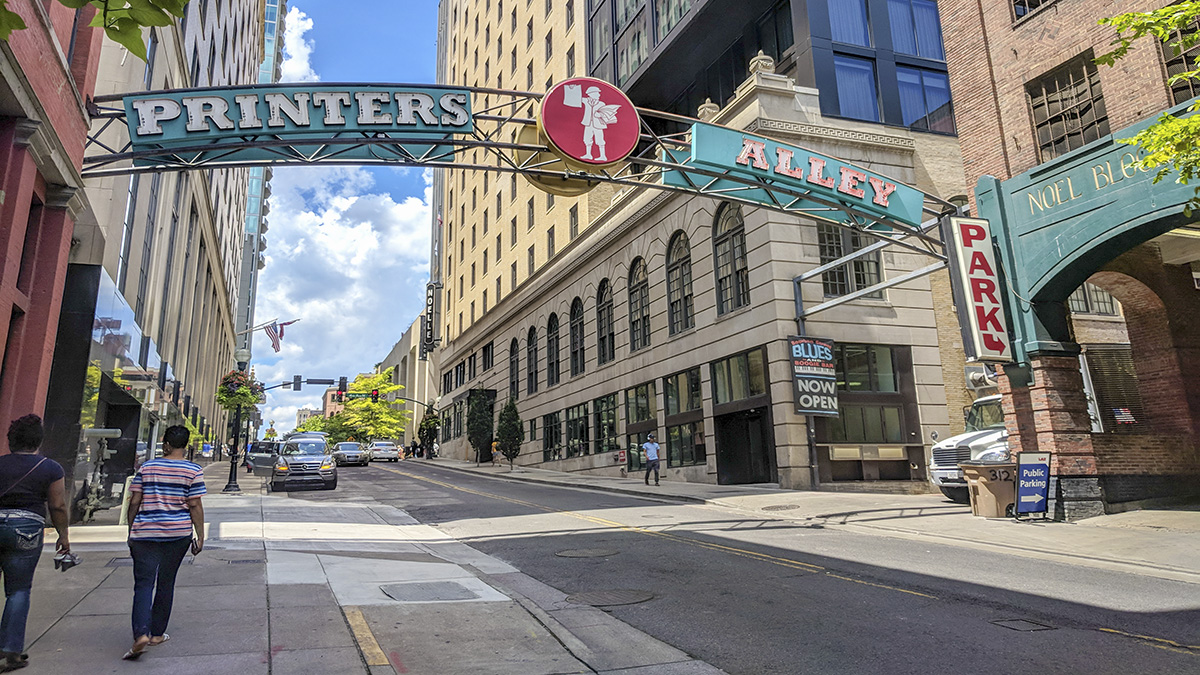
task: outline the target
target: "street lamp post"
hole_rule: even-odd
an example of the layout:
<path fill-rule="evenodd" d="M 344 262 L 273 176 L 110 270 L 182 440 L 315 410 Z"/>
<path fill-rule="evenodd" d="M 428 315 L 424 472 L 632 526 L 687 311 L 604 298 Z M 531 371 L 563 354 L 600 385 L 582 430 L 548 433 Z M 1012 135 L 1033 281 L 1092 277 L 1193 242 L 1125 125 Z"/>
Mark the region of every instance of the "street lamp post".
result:
<path fill-rule="evenodd" d="M 237 462 L 239 454 L 241 430 L 241 404 L 239 403 L 235 408 L 233 446 L 230 452 L 230 467 L 228 481 L 222 492 L 227 493 L 237 493 L 241 491 L 238 484 L 237 467 Z M 239 371 L 245 371 L 251 358 L 251 353 L 249 349 L 242 348 L 235 351 L 234 356 Z"/>

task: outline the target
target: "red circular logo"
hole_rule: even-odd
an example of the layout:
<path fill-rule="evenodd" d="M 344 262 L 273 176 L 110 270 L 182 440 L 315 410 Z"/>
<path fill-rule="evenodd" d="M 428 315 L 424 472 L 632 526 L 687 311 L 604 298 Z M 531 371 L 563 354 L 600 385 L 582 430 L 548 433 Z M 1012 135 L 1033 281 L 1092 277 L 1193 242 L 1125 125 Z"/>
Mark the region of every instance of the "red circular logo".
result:
<path fill-rule="evenodd" d="M 618 88 L 602 80 L 583 77 L 576 77 L 559 82 L 548 91 L 542 100 L 540 118 L 542 130 L 552 147 L 567 159 L 593 166 L 603 166 L 623 160 L 635 149 L 639 137 L 640 127 L 639 118 L 630 99 Z"/>

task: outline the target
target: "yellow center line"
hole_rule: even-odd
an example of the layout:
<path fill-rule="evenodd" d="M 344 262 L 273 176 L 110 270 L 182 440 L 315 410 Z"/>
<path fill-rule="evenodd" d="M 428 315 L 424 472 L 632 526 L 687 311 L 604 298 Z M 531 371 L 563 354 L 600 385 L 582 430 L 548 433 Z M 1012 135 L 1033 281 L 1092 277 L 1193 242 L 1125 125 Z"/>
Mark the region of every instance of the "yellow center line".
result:
<path fill-rule="evenodd" d="M 1172 640 L 1126 632 L 1114 629 L 1101 627 L 1100 631 L 1125 637 L 1147 642 L 1153 646 L 1181 653 L 1185 653 L 1195 655 L 1200 655 L 1200 645 L 1191 645 L 1185 644 Z"/>
<path fill-rule="evenodd" d="M 465 493 L 529 507 L 548 513 L 560 514 L 611 528 L 665 539 L 679 543 L 756 560 L 791 569 L 815 572 L 823 572 L 829 577 L 862 585 L 891 590 L 929 599 L 938 599 L 934 596 L 920 592 L 879 583 L 871 582 L 835 574 L 821 566 L 790 559 L 659 531 L 648 529 L 577 512 L 557 509 L 528 501 L 476 490 L 392 468 L 374 467 L 379 469 L 417 480 Z"/>
<path fill-rule="evenodd" d="M 380 647 L 361 610 L 357 607 L 343 607 L 344 614 L 368 666 L 387 666 L 392 665 Z"/>

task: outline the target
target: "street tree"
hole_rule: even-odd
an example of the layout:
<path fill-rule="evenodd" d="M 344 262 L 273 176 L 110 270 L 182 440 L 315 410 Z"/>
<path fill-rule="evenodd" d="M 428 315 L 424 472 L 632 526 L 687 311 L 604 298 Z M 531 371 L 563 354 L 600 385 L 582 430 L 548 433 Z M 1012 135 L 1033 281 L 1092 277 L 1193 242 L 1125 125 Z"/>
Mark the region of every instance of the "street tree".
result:
<path fill-rule="evenodd" d="M 93 27 L 102 28 L 108 38 L 125 47 L 133 54 L 145 62 L 148 55 L 143 33 L 144 27 L 168 27 L 177 19 L 183 18 L 188 0 L 55 0 L 60 4 L 75 11 L 90 5 L 97 10 L 89 25 Z M 0 40 L 8 40 L 13 30 L 24 30 L 27 26 L 24 17 L 9 9 L 8 0 L 0 0 Z"/>
<path fill-rule="evenodd" d="M 1200 176 L 1200 115 L 1193 114 L 1200 111 L 1200 102 L 1188 107 L 1187 115 L 1175 116 L 1164 113 L 1150 126 L 1130 138 L 1118 139 L 1123 143 L 1140 146 L 1142 150 L 1138 168 L 1157 171 L 1154 182 L 1160 181 L 1175 171 L 1177 183 L 1185 185 Z M 1188 0 L 1152 11 L 1125 13 L 1099 21 L 1117 30 L 1117 36 L 1110 45 L 1113 50 L 1096 58 L 1097 63 L 1112 66 L 1131 51 L 1137 41 L 1148 36 L 1165 44 L 1168 53 L 1180 54 L 1200 43 L 1200 33 L 1191 27 L 1200 15 L 1200 0 Z M 1200 79 L 1200 65 L 1188 60 L 1195 68 L 1170 76 L 1168 85 L 1184 81 Z M 1185 209 L 1185 215 L 1200 207 L 1200 187 L 1196 188 L 1196 195 Z"/>
<path fill-rule="evenodd" d="M 491 460 L 491 445 L 494 433 L 493 402 L 493 395 L 482 389 L 474 389 L 469 392 L 467 406 L 467 433 L 468 441 L 475 451 L 478 464 Z"/>
<path fill-rule="evenodd" d="M 511 396 L 500 412 L 497 427 L 497 442 L 501 453 L 510 462 L 510 471 L 512 471 L 515 459 L 519 456 L 524 438 L 524 426 L 516 406 L 515 401 Z"/>
<path fill-rule="evenodd" d="M 433 447 L 437 440 L 440 425 L 438 417 L 435 411 L 427 409 L 418 429 L 418 435 L 420 444 L 424 448 L 426 453 L 432 452 Z"/>
<path fill-rule="evenodd" d="M 391 376 L 390 372 L 378 374 L 359 374 L 349 386 L 349 393 L 358 394 L 369 394 L 373 391 L 378 391 L 379 402 L 374 402 L 368 397 L 347 399 L 343 413 L 346 425 L 355 431 L 355 439 L 364 442 L 374 439 L 396 439 L 403 433 L 407 420 L 407 412 L 401 409 L 393 408 L 391 403 L 386 400 L 388 394 L 401 390 L 403 386 L 391 383 Z"/>

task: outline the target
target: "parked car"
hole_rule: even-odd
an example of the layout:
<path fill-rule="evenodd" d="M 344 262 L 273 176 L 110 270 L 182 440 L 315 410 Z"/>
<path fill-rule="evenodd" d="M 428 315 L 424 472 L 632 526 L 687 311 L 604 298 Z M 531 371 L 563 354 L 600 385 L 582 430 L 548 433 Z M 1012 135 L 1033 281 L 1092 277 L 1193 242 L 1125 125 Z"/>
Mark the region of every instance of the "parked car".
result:
<path fill-rule="evenodd" d="M 338 466 L 352 465 L 366 466 L 370 460 L 370 454 L 360 443 L 354 442 L 343 442 L 336 444 L 332 455 Z"/>
<path fill-rule="evenodd" d="M 325 437 L 315 435 L 299 435 L 290 437 L 284 442 L 272 467 L 270 486 L 272 491 L 283 491 L 294 486 L 317 486 L 329 491 L 336 488 L 338 479 L 336 463 L 331 455 Z"/>
<path fill-rule="evenodd" d="M 400 453 L 396 444 L 389 441 L 374 441 L 368 447 L 368 452 L 370 453 L 372 461 L 388 461 L 395 462 L 400 459 Z"/>
<path fill-rule="evenodd" d="M 250 446 L 246 454 L 245 463 L 248 473 L 253 473 L 261 475 L 270 470 L 279 452 L 281 443 L 274 441 L 254 441 Z"/>

